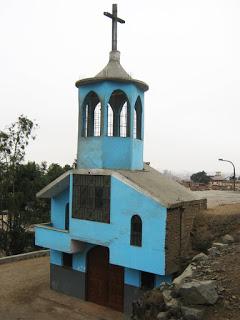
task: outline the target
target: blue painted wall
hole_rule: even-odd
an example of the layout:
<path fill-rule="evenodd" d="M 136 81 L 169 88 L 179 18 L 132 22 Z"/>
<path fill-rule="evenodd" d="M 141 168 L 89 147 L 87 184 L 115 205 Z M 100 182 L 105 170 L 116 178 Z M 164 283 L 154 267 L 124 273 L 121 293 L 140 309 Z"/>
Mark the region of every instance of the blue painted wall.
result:
<path fill-rule="evenodd" d="M 42 247 L 47 248 L 53 249 L 57 251 L 62 251 L 67 253 L 71 253 L 72 251 L 72 244 L 71 237 L 69 232 L 66 232 L 60 229 L 53 229 L 53 228 L 43 225 L 41 226 L 36 226 L 35 229 L 35 244 Z"/>
<path fill-rule="evenodd" d="M 131 269 L 129 268 L 125 268 L 124 273 L 124 282 L 125 284 L 140 288 L 141 286 L 141 272 L 138 270 Z"/>
<path fill-rule="evenodd" d="M 87 270 L 87 255 L 88 251 L 95 245 L 88 244 L 85 250 L 81 253 L 73 254 L 73 269 L 77 271 L 80 271 L 85 273 Z M 141 271 L 133 269 L 128 268 L 124 268 L 124 283 L 127 285 L 133 286 L 139 288 L 141 288 Z M 62 254 L 62 252 L 54 250 L 50 250 L 50 263 L 61 266 L 63 265 Z M 161 275 L 156 275 L 155 280 L 155 287 L 159 287 L 163 282 L 167 283 L 171 283 L 172 281 L 172 276 L 168 275 L 164 275 L 160 276 Z"/>
<path fill-rule="evenodd" d="M 51 222 L 53 226 L 54 227 L 60 229 L 65 229 L 65 212 L 66 204 L 69 203 L 69 188 L 68 188 L 62 192 L 55 197 L 54 196 L 51 200 Z"/>
<path fill-rule="evenodd" d="M 91 244 L 87 244 L 86 248 L 83 252 L 79 253 L 73 255 L 73 269 L 77 271 L 86 272 L 87 270 L 87 254 L 89 250 L 93 247 L 95 246 Z"/>
<path fill-rule="evenodd" d="M 165 275 L 165 240 L 166 220 L 167 210 L 157 202 L 150 197 L 144 194 L 115 177 L 111 176 L 110 224 L 71 218 L 71 200 L 70 203 L 70 224 L 69 232 L 59 231 L 41 227 L 36 227 L 36 244 L 59 251 L 68 252 L 72 252 L 71 240 L 77 240 L 94 245 L 102 245 L 110 248 L 110 263 L 122 266 L 126 268 L 149 272 L 160 275 Z M 142 219 L 142 247 L 130 246 L 130 231 L 131 217 L 137 213 Z M 69 198 L 66 194 L 69 192 L 70 200 L 72 196 L 72 176 L 70 176 L 70 188 L 57 197 L 55 201 L 59 200 L 59 205 L 55 203 L 53 207 L 52 220 L 54 224 L 59 223 L 60 228 L 62 226 L 58 220 L 57 215 L 61 216 L 64 211 L 65 214 L 65 205 Z M 84 271 L 85 267 L 85 255 L 89 247 L 85 248 L 85 253 L 80 254 L 73 259 L 74 269 Z M 55 208 L 58 208 L 58 213 Z"/>
<path fill-rule="evenodd" d="M 143 194 L 112 176 L 111 181 L 111 211 L 110 224 L 109 224 L 70 218 L 70 233 L 72 238 L 90 243 L 109 247 L 110 251 L 110 263 L 115 264 L 129 268 L 155 273 L 161 275 L 165 274 L 165 240 L 166 218 L 166 209 L 149 197 Z M 133 214 L 138 214 L 142 218 L 143 230 L 142 247 L 130 246 L 130 228 L 131 218 Z"/>
<path fill-rule="evenodd" d="M 79 151 L 78 168 L 94 168 L 117 169 L 139 169 L 139 170 L 143 168 L 143 141 L 131 138 L 113 137 L 89 137 L 81 139 L 81 147 Z"/>
<path fill-rule="evenodd" d="M 142 105 L 142 139 L 144 136 L 144 93 L 135 84 L 109 81 L 103 81 L 103 82 L 79 87 L 79 115 L 78 138 L 78 143 L 77 162 L 78 168 L 99 168 L 122 169 L 143 169 L 143 140 L 133 139 L 134 108 L 138 97 L 140 97 Z M 130 137 L 126 138 L 114 137 L 107 137 L 108 120 L 108 103 L 111 96 L 112 92 L 119 89 L 123 91 L 127 96 L 130 106 Z M 83 125 L 83 114 L 82 109 L 84 101 L 87 95 L 90 91 L 94 91 L 98 96 L 102 106 L 102 118 L 101 137 L 83 137 L 81 136 Z"/>
<path fill-rule="evenodd" d="M 50 250 L 50 263 L 53 264 L 61 266 L 63 265 L 62 254 L 62 252 L 54 250 Z"/>

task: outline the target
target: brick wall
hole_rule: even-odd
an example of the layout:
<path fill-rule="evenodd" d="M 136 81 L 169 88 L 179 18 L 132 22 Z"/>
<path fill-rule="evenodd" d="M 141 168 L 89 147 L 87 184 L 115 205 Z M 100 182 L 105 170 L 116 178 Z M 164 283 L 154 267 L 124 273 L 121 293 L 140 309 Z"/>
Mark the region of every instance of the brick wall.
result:
<path fill-rule="evenodd" d="M 180 208 L 175 208 L 173 209 L 168 209 L 167 216 L 167 220 L 166 241 L 165 247 L 166 253 L 166 273 L 169 274 L 173 273 L 179 270 L 180 258 L 180 253 L 181 249 L 180 245 L 181 243 L 180 238 L 181 236 L 180 231 L 181 231 L 180 227 L 181 221 Z"/>
<path fill-rule="evenodd" d="M 167 218 L 166 243 L 165 247 L 166 249 L 166 274 L 170 274 L 176 272 L 180 269 L 181 258 L 187 257 L 191 248 L 190 234 L 192 230 L 193 226 L 194 219 L 197 213 L 202 210 L 206 209 L 207 205 L 206 199 L 202 199 L 204 200 L 199 200 L 188 202 L 179 203 L 177 207 L 168 209 Z"/>

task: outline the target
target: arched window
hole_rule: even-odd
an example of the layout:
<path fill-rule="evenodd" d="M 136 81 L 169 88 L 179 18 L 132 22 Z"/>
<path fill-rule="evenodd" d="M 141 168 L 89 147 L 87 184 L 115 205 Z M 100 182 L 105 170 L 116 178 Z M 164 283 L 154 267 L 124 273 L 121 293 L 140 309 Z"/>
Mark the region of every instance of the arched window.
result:
<path fill-rule="evenodd" d="M 135 116 L 134 125 L 136 129 L 135 130 L 135 138 L 140 139 L 142 139 L 142 105 L 140 97 L 138 97 L 136 102 L 135 105 L 134 112 Z"/>
<path fill-rule="evenodd" d="M 96 136 L 100 136 L 101 128 L 101 104 L 99 99 L 96 93 L 92 91 L 85 97 L 82 107 L 82 135 L 83 137 Z"/>
<path fill-rule="evenodd" d="M 101 126 L 101 105 L 102 104 L 98 103 L 94 110 L 94 136 L 100 136 Z"/>
<path fill-rule="evenodd" d="M 113 120 L 113 136 L 122 137 L 129 137 L 130 135 L 130 105 L 126 94 L 121 90 L 114 90 L 109 100 L 109 104 L 111 107 L 113 112 L 112 116 Z M 111 117 L 111 113 L 109 113 L 110 118 Z M 110 119 L 107 120 L 111 121 Z"/>
<path fill-rule="evenodd" d="M 131 217 L 131 231 L 130 240 L 130 244 L 134 246 L 138 246 L 141 247 L 142 245 L 142 221 L 140 217 L 141 216 L 135 215 Z"/>
<path fill-rule="evenodd" d="M 113 136 L 113 110 L 111 106 L 110 105 L 109 103 L 108 106 L 108 136 Z"/>

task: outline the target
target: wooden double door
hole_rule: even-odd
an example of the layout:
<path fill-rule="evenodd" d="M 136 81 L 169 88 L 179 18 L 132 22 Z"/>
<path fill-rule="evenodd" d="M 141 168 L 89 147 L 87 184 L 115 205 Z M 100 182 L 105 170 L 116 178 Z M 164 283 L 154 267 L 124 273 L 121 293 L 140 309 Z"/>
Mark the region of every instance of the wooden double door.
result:
<path fill-rule="evenodd" d="M 89 251 L 87 257 L 87 265 L 86 296 L 87 300 L 101 305 L 109 307 L 122 312 L 123 311 L 124 291 L 124 270 L 123 268 L 109 263 L 109 249 L 105 247 L 100 246 L 96 246 Z"/>

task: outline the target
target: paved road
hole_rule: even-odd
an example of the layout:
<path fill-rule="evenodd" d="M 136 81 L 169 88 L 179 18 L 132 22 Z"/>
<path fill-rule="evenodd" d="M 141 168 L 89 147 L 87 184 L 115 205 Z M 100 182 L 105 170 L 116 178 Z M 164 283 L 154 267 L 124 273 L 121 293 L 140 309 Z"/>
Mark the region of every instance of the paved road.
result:
<path fill-rule="evenodd" d="M 207 198 L 208 202 L 208 206 L 209 208 L 214 207 L 220 205 L 227 204 L 240 203 L 240 192 L 238 191 L 235 192 L 231 191 L 224 191 L 212 190 L 208 190 L 206 191 L 196 191 L 192 192 L 200 199 L 201 198 Z"/>
<path fill-rule="evenodd" d="M 122 320 L 125 319 L 121 313 L 87 302 L 58 293 L 49 289 L 49 257 L 41 257 L 17 262 L 0 265 L 0 319 L 3 320 L 77 320 Z"/>

